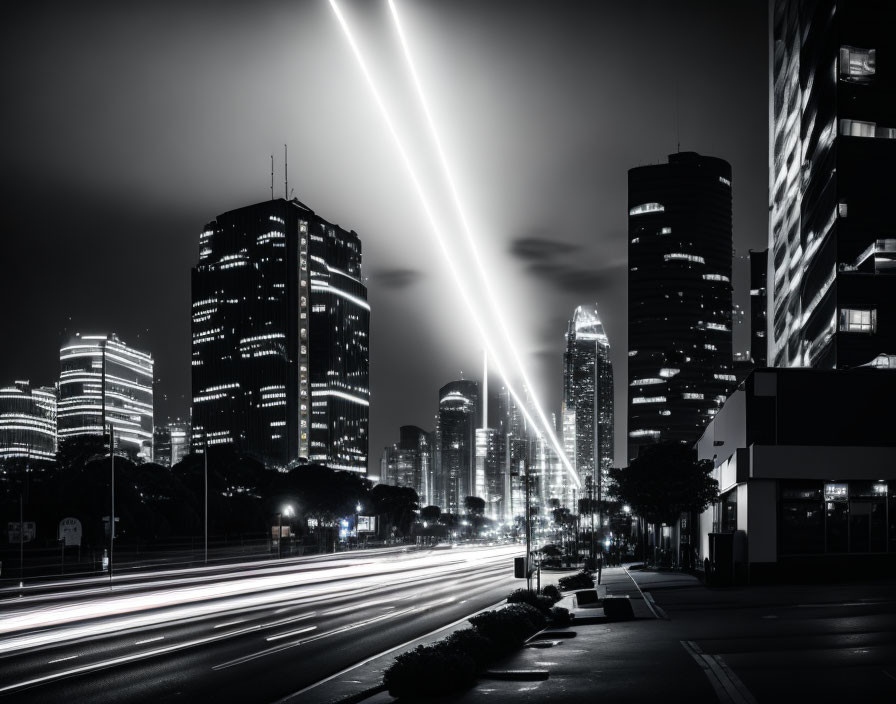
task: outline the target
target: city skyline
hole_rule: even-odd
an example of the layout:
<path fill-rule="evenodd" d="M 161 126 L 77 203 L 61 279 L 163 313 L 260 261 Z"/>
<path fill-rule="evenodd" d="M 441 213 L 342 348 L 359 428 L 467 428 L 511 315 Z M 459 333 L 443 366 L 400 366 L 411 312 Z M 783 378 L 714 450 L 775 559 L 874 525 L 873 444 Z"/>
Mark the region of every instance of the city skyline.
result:
<path fill-rule="evenodd" d="M 283 142 L 290 144 L 289 183 L 296 195 L 332 220 L 364 232 L 370 306 L 383 313 L 372 318 L 371 448 L 385 447 L 398 425 L 421 422 L 431 414 L 428 392 L 449 378 L 478 369 L 481 349 L 460 306 L 442 294 L 451 289 L 416 208 L 382 209 L 378 203 L 414 201 L 378 118 L 324 3 L 295 8 L 278 3 L 260 7 L 247 25 L 244 11 L 224 5 L 215 13 L 222 37 L 257 37 L 259 55 L 247 66 L 225 44 L 196 42 L 202 17 L 187 9 L 167 8 L 177 19 L 147 8 L 145 21 L 169 39 L 170 57 L 143 43 L 124 47 L 117 38 L 129 15 L 105 7 L 99 36 L 89 9 L 75 15 L 63 9 L 49 24 L 24 10 L 7 51 L 17 51 L 37 33 L 64 48 L 76 33 L 89 48 L 38 82 L 29 71 L 41 70 L 43 58 L 18 69 L 12 83 L 31 82 L 30 98 L 3 115 L 6 129 L 52 136 L 35 163 L 33 143 L 13 144 L 9 153 L 9 206 L 2 215 L 4 227 L 29 234 L 12 242 L 7 262 L 32 260 L 51 243 L 55 255 L 45 268 L 27 271 L 3 265 L 2 294 L 8 298 L 23 287 L 34 292 L 11 316 L 10 326 L 27 331 L 32 355 L 11 346 L 0 351 L 0 365 L 9 377 L 47 384 L 57 375 L 54 350 L 76 330 L 108 329 L 155 355 L 157 419 L 187 417 L 189 401 L 189 269 L 197 258 L 197 236 L 209 215 L 270 196 L 270 153 L 275 155 L 275 195 L 283 194 Z M 561 353 L 568 310 L 589 300 L 600 299 L 618 374 L 626 375 L 624 172 L 637 164 L 658 162 L 677 146 L 722 155 L 732 163 L 742 185 L 735 198 L 735 245 L 739 253 L 764 247 L 767 38 L 765 8 L 739 4 L 720 11 L 710 3 L 691 3 L 674 13 L 662 3 L 648 4 L 649 24 L 629 10 L 616 7 L 603 18 L 631 28 L 629 45 L 600 30 L 599 41 L 585 40 L 590 24 L 525 3 L 484 8 L 468 3 L 408 5 L 406 20 L 420 38 L 415 46 L 425 77 L 445 87 L 433 104 L 469 196 L 489 267 L 498 271 L 512 323 L 527 322 L 519 345 L 544 408 L 559 410 L 562 378 Z M 275 113 L 235 107 L 215 76 L 241 71 L 251 95 L 262 95 L 285 65 L 317 67 L 325 63 L 332 69 L 309 77 L 309 90 L 322 96 L 317 116 L 282 98 Z M 107 115 L 82 102 L 63 129 L 52 131 L 40 107 L 50 100 L 68 102 L 71 81 L 78 77 L 100 99 L 112 89 L 93 73 L 98 57 L 114 55 L 135 80 L 121 85 Z M 71 235 L 60 242 L 43 222 L 28 215 L 36 209 L 35 168 L 56 187 L 56 203 L 68 213 Z M 386 45 L 388 25 L 377 11 L 351 3 L 346 6 L 370 45 Z M 617 79 L 592 75 L 588 67 L 631 52 L 638 58 L 627 80 L 640 89 L 629 93 Z M 451 29 L 476 11 L 477 30 L 464 39 L 456 73 L 434 63 L 455 41 Z M 684 25 L 686 15 L 708 39 L 705 47 L 680 46 L 668 29 Z M 418 392 L 393 400 L 388 380 L 400 372 Z M 156 71 L 169 71 L 174 60 L 183 78 L 161 93 Z M 539 90 L 522 85 L 506 64 L 512 56 Z M 100 295 L 96 284 L 102 271 L 120 293 L 113 298 Z M 653 72 L 660 58 L 677 66 L 675 82 Z M 624 461 L 624 423 L 616 424 L 616 465 Z M 83 178 L 72 178 L 75 165 L 88 163 L 82 144 L 96 145 Z M 562 35 L 564 46 L 576 44 L 575 65 L 554 50 Z M 283 36 L 313 26 L 321 30 L 303 43 Z M 637 135 L 623 129 L 623 115 L 640 115 Z M 378 164 L 376 178 L 364 167 L 350 180 L 339 176 L 362 164 Z M 173 147 L 176 129 L 194 146 L 187 153 Z M 318 139 L 326 123 L 334 123 L 341 140 Z M 462 119 L 455 105 L 490 105 Z M 544 206 L 563 197 L 564 207 L 546 220 Z M 515 167 L 522 159 L 543 164 L 537 172 Z M 215 131 L 204 133 L 208 111 L 217 115 Z M 725 101 L 716 98 L 725 85 L 738 84 Z M 120 230 L 118 211 L 129 213 L 127 231 Z M 623 385 L 617 385 L 616 408 L 625 404 Z M 735 271 L 735 286 L 745 292 L 746 280 Z M 214 75 L 201 51 L 217 59 Z M 482 75 L 479 82 L 463 83 L 465 75 Z M 543 39 L 545 21 L 556 39 Z M 559 105 L 575 105 L 575 118 Z M 118 194 L 112 207 L 106 201 L 109 192 Z M 546 152 L 545 133 L 556 143 Z"/>

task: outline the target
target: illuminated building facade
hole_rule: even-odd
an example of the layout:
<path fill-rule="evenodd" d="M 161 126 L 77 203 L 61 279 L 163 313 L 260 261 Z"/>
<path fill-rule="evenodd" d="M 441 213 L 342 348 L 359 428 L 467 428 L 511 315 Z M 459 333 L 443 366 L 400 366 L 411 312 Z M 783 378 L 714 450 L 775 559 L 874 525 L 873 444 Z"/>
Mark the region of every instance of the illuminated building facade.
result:
<path fill-rule="evenodd" d="M 562 417 L 564 445 L 570 460 L 580 476 L 593 475 L 596 463 L 605 474 L 614 463 L 614 384 L 609 342 L 595 306 L 578 306 L 569 322 L 566 338 L 567 347 L 564 357 L 564 388 Z"/>
<path fill-rule="evenodd" d="M 751 312 L 750 316 L 751 326 L 751 359 L 754 367 L 768 367 L 767 344 L 767 290 L 766 286 L 767 276 L 768 249 L 750 252 L 750 294 Z"/>
<path fill-rule="evenodd" d="M 777 367 L 854 368 L 896 350 L 896 238 L 891 201 L 896 182 L 892 164 L 896 155 L 896 69 L 887 60 L 895 46 L 896 5 L 878 0 L 833 1 L 777 0 L 773 3 L 771 88 L 772 102 L 768 284 L 770 298 L 768 328 L 769 364 Z"/>
<path fill-rule="evenodd" d="M 153 437 L 154 455 L 154 462 L 163 466 L 170 467 L 179 463 L 190 451 L 191 444 L 190 439 L 190 424 L 177 422 L 162 426 L 156 426 Z"/>
<path fill-rule="evenodd" d="M 149 353 L 139 351 L 129 346 L 114 334 L 102 335 L 78 335 L 60 349 L 60 369 L 57 422 L 59 443 L 64 444 L 79 438 L 102 437 L 105 428 L 113 425 L 116 452 L 127 456 L 136 462 L 152 461 L 153 421 L 153 360 Z"/>
<path fill-rule="evenodd" d="M 200 257 L 192 275 L 192 326 L 193 448 L 200 453 L 206 445 L 229 444 L 272 467 L 283 468 L 309 462 L 357 472 L 367 472 L 369 397 L 369 305 L 361 274 L 361 243 L 358 235 L 325 221 L 297 200 L 276 199 L 221 214 L 200 234 Z"/>
<path fill-rule="evenodd" d="M 420 506 L 429 505 L 432 501 L 433 434 L 418 427 L 409 425 L 400 427 L 400 443 L 385 448 L 381 462 L 380 483 L 415 489 L 418 495 Z"/>
<path fill-rule="evenodd" d="M 629 170 L 629 272 L 628 457 L 633 460 L 642 445 L 660 441 L 694 442 L 724 402 L 735 381 L 732 365 L 732 219 L 731 166 L 724 160 L 689 152 L 671 154 L 667 163 L 636 168 Z"/>
<path fill-rule="evenodd" d="M 49 387 L 32 388 L 28 381 L 17 381 L 12 385 L 0 389 L 0 461 L 12 459 L 41 460 L 55 460 L 57 447 L 57 404 L 56 389 Z"/>
<path fill-rule="evenodd" d="M 440 389 L 438 421 L 436 432 L 436 452 L 435 487 L 438 504 L 444 511 L 458 514 L 463 512 L 465 496 L 475 496 L 475 444 L 476 430 L 479 424 L 479 385 L 476 381 L 461 380 L 448 383 Z"/>

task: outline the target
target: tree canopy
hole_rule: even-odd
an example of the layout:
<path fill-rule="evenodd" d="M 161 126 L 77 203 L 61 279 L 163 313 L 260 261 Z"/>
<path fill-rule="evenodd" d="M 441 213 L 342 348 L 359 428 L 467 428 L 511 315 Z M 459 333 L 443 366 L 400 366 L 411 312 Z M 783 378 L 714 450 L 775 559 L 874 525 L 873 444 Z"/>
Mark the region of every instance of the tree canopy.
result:
<path fill-rule="evenodd" d="M 615 482 L 614 492 L 619 500 L 630 505 L 634 512 L 653 524 L 673 524 L 682 513 L 702 512 L 718 498 L 718 484 L 711 476 L 713 465 L 710 460 L 698 460 L 695 448 L 679 443 L 659 443 L 645 447 L 629 467 L 610 469 L 610 476 Z"/>

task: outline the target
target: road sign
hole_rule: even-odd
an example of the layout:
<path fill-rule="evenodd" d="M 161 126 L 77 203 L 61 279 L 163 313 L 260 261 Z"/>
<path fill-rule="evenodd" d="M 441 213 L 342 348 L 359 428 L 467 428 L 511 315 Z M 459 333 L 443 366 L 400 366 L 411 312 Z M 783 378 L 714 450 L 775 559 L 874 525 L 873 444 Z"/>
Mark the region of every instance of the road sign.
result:
<path fill-rule="evenodd" d="M 20 535 L 20 522 L 8 522 L 8 535 L 9 543 L 30 542 L 36 539 L 36 522 L 25 521 L 24 524 L 24 534 Z"/>
<path fill-rule="evenodd" d="M 80 546 L 82 539 L 82 525 L 78 518 L 68 517 L 61 520 L 59 524 L 58 540 L 64 540 L 66 547 L 71 546 Z"/>

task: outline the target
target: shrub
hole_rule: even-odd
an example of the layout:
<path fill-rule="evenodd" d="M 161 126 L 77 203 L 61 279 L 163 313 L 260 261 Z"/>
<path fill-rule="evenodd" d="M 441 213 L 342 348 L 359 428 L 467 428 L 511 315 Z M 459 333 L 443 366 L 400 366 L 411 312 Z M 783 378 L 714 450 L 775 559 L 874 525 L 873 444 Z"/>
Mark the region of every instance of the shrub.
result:
<path fill-rule="evenodd" d="M 494 656 L 494 643 L 473 627 L 456 631 L 450 635 L 443 641 L 447 646 L 464 653 L 471 657 L 475 663 L 478 671 L 484 669 L 491 661 Z"/>
<path fill-rule="evenodd" d="M 555 606 L 550 609 L 550 620 L 553 626 L 560 627 L 570 626 L 572 619 L 569 610 L 565 608 Z"/>
<path fill-rule="evenodd" d="M 526 589 L 518 589 L 508 594 L 507 601 L 510 604 L 527 604 L 537 609 L 547 616 L 550 609 L 554 602 L 549 598 Z"/>
<path fill-rule="evenodd" d="M 391 696 L 415 698 L 422 696 L 433 696 L 461 690 L 472 686 L 475 681 L 477 669 L 474 659 L 469 655 L 443 641 L 431 645 L 418 647 L 397 657 L 392 665 L 385 671 L 383 682 Z"/>
<path fill-rule="evenodd" d="M 546 585 L 542 590 L 542 595 L 550 599 L 555 603 L 560 600 L 562 596 L 557 586 L 553 585 Z"/>
<path fill-rule="evenodd" d="M 594 580 L 587 572 L 583 571 L 576 574 L 562 577 L 557 581 L 560 589 L 565 591 L 581 589 L 589 589 L 594 587 Z"/>
<path fill-rule="evenodd" d="M 546 618 L 538 609 L 527 604 L 515 603 L 498 610 L 487 611 L 470 618 L 469 622 L 485 637 L 494 643 L 497 654 L 505 654 L 521 646 L 527 638 L 546 626 Z"/>

